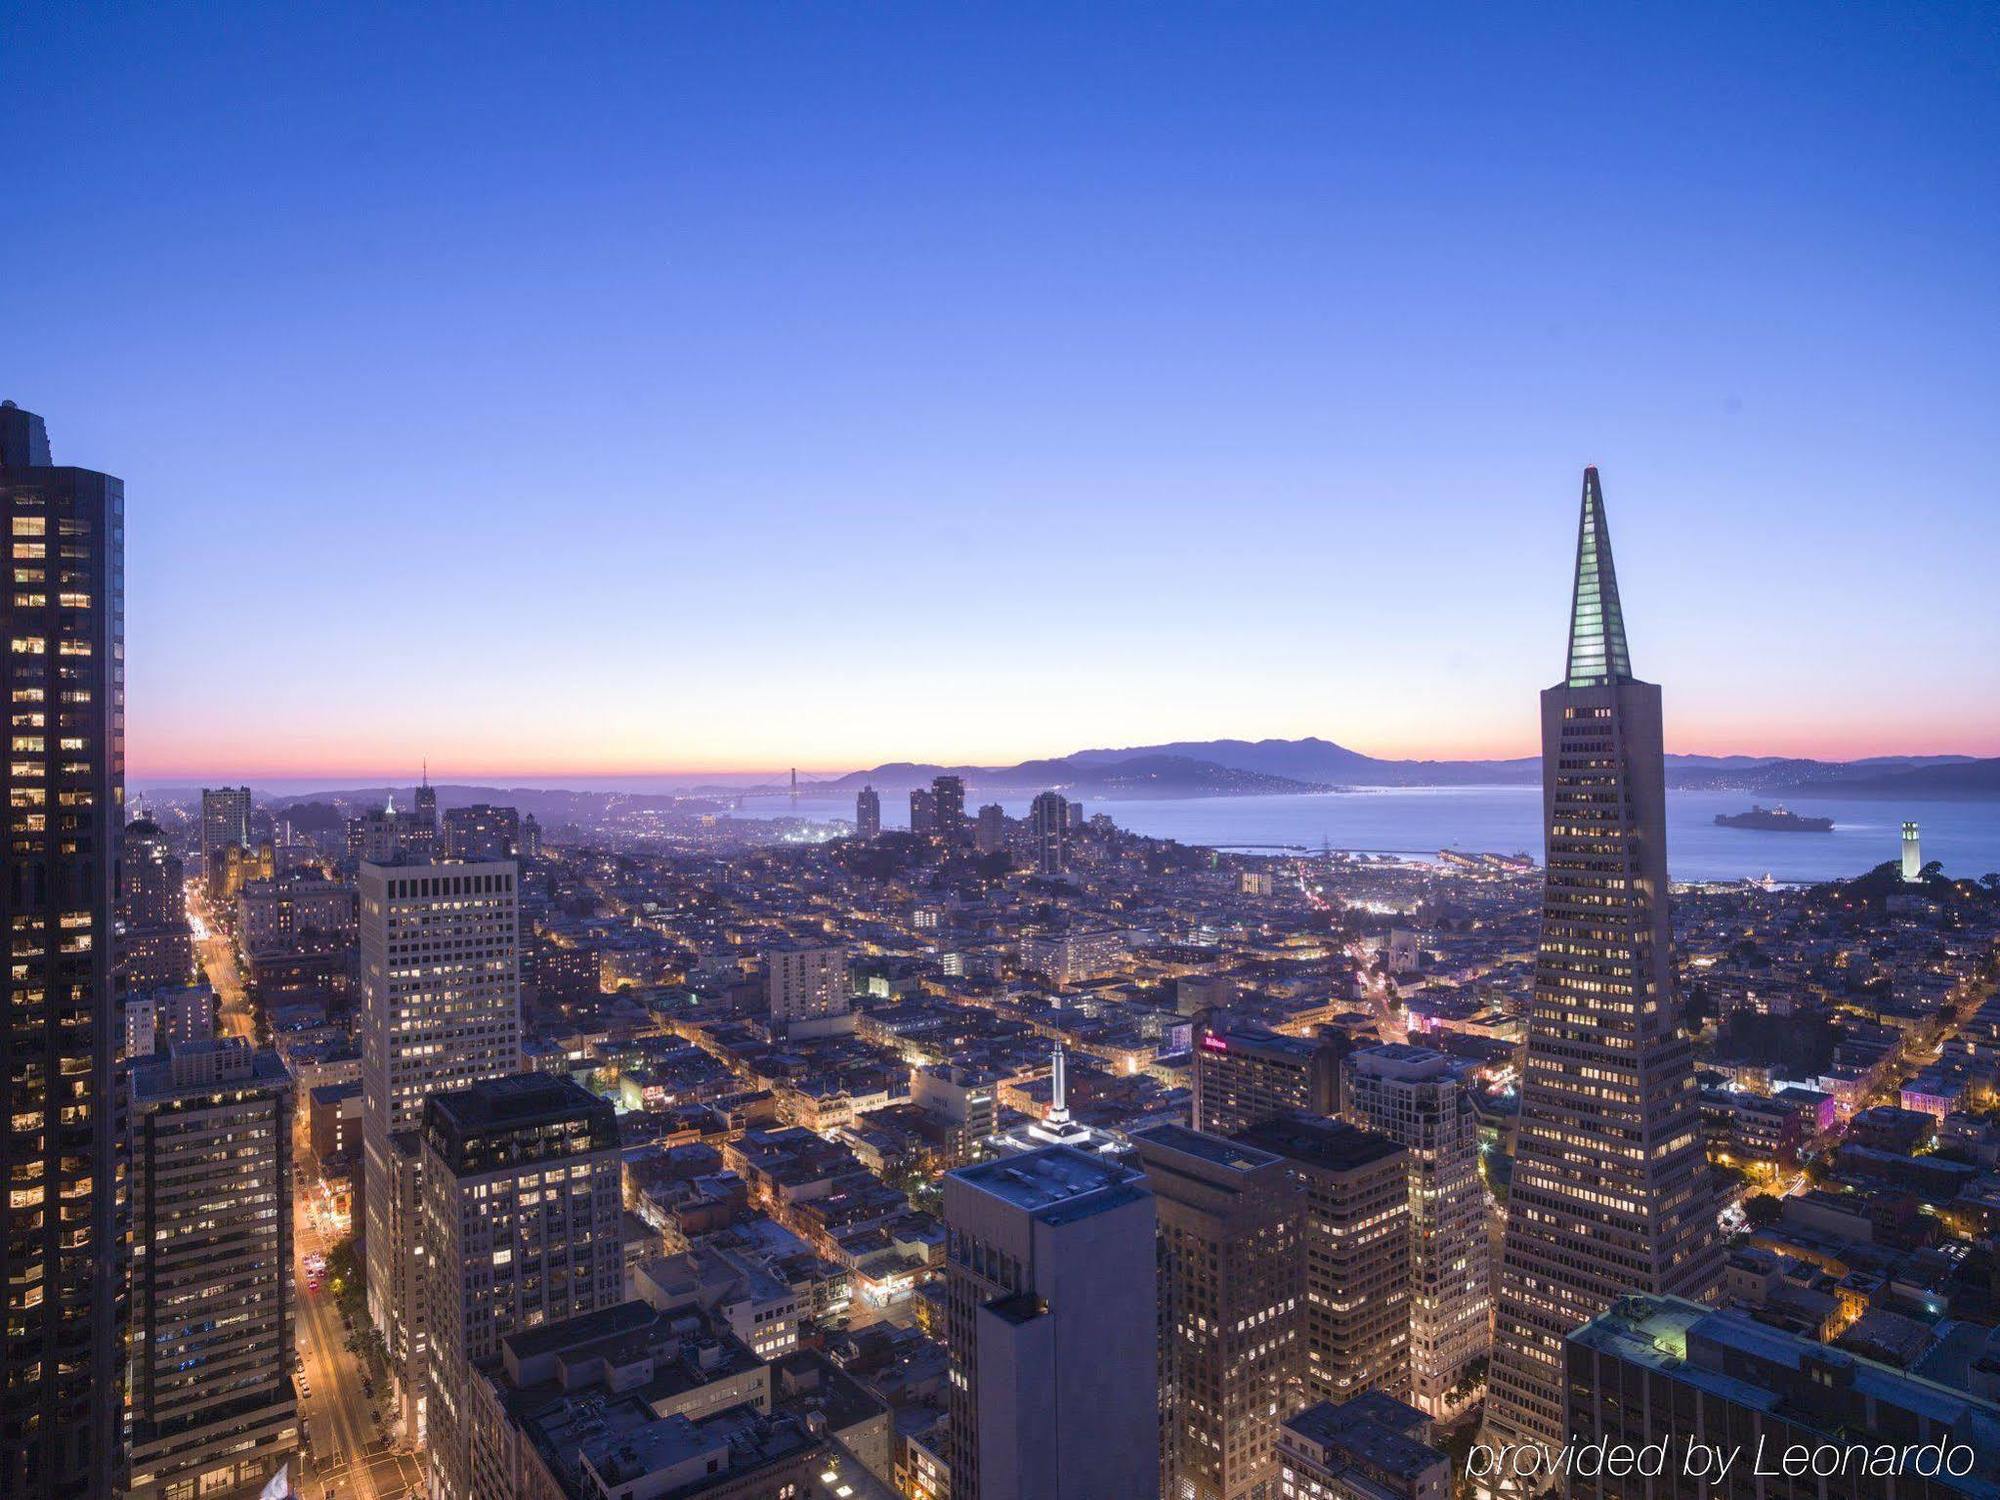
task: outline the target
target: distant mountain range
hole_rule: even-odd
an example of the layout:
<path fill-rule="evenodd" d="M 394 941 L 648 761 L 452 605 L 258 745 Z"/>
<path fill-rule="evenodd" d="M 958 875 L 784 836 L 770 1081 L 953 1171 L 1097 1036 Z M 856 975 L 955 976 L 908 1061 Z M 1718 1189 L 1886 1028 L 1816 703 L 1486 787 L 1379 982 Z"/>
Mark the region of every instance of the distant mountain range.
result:
<path fill-rule="evenodd" d="M 1318 793 L 1350 788 L 1538 784 L 1539 757 L 1481 760 L 1397 760 L 1372 757 L 1321 738 L 1187 741 L 1117 749 L 1093 749 L 1004 767 L 895 762 L 833 778 L 801 781 L 802 794 L 848 796 L 865 784 L 893 797 L 948 773 L 964 777 L 971 798 L 1057 789 L 1080 800 Z M 2000 796 L 2000 758 L 1942 755 L 1869 758 L 1846 762 L 1777 757 L 1668 755 L 1667 781 L 1675 789 L 1734 791 L 1761 797 L 1832 796 L 1905 800 Z M 669 787 L 664 778 L 646 791 L 580 787 L 502 788 L 476 785 L 439 785 L 440 803 L 447 808 L 481 800 L 510 804 L 552 826 L 619 807 L 668 809 L 690 798 L 726 807 L 744 800 L 783 797 L 785 785 Z M 259 797 L 279 805 L 309 802 L 379 804 L 391 791 L 385 786 Z M 154 785 L 151 794 L 169 801 L 192 799 L 196 788 Z M 407 805 L 409 787 L 394 789 L 399 806 Z M 757 807 L 757 817 L 783 812 L 782 807 Z"/>
<path fill-rule="evenodd" d="M 814 790 L 846 792 L 867 783 L 890 793 L 926 784 L 938 774 L 960 774 L 974 790 L 1021 791 L 1055 787 L 1082 796 L 1110 797 L 1230 795 L 1315 792 L 1346 787 L 1452 786 L 1534 784 L 1541 778 L 1539 756 L 1491 760 L 1395 760 L 1372 757 L 1322 738 L 1183 741 L 1145 746 L 1080 750 L 1064 757 L 993 767 L 892 763 L 811 785 Z M 1739 790 L 1746 793 L 1901 798 L 1928 798 L 2000 795 L 2000 759 L 1950 755 L 1869 758 L 1848 762 L 1742 755 L 1668 755 L 1667 784 L 1678 789 Z"/>

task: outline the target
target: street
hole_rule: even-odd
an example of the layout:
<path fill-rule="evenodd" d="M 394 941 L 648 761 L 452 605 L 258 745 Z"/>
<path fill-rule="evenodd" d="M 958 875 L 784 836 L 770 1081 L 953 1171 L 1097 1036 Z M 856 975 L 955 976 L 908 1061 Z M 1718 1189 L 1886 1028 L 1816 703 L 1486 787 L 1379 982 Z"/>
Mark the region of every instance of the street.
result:
<path fill-rule="evenodd" d="M 365 1394 L 359 1356 L 348 1353 L 339 1305 L 329 1284 L 311 1291 L 304 1261 L 308 1254 L 326 1254 L 333 1248 L 311 1209 L 308 1193 L 295 1193 L 298 1310 L 296 1335 L 304 1363 L 300 1408 L 313 1442 L 312 1454 L 305 1466 L 309 1481 L 300 1487 L 307 1500 L 321 1500 L 329 1488 L 343 1500 L 394 1500 L 421 1491 L 421 1465 L 414 1457 L 389 1450 L 370 1412 L 387 1399 L 386 1382 L 377 1385 L 374 1401 Z"/>

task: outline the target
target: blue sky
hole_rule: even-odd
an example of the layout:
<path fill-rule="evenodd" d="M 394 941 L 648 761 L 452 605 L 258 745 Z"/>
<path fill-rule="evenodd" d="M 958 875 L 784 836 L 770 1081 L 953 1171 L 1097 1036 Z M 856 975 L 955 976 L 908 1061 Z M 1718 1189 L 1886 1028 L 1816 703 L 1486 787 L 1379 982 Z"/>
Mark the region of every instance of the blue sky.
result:
<path fill-rule="evenodd" d="M 1130 6 L 56 7 L 11 7 L 0 68 L 13 186 L 0 392 L 46 415 L 59 459 L 119 472 L 128 484 L 128 622 L 134 774 L 434 772 L 445 775 L 853 766 L 891 758 L 991 760 L 1177 737 L 1321 734 L 1381 754 L 1521 753 L 1533 743 L 1535 691 L 1558 675 L 1580 467 L 1601 465 L 1638 672 L 1665 684 L 1673 748 L 1840 754 L 2000 750 L 1999 553 L 2000 22 L 1975 6 Z"/>

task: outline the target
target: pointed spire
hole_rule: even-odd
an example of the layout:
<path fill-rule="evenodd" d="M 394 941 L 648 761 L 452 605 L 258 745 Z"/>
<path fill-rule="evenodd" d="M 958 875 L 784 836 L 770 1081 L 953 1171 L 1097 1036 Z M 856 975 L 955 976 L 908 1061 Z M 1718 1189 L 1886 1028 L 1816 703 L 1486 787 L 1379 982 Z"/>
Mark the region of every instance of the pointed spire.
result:
<path fill-rule="evenodd" d="M 1633 680 L 1598 470 L 1593 466 L 1585 469 L 1573 598 L 1566 681 L 1568 687 L 1583 687 Z"/>
<path fill-rule="evenodd" d="M 1069 1114 L 1066 1104 L 1066 1053 L 1059 1037 L 1054 1046 L 1052 1073 L 1052 1106 L 1045 1118 L 1045 1123 L 1052 1125 L 1068 1124 Z"/>

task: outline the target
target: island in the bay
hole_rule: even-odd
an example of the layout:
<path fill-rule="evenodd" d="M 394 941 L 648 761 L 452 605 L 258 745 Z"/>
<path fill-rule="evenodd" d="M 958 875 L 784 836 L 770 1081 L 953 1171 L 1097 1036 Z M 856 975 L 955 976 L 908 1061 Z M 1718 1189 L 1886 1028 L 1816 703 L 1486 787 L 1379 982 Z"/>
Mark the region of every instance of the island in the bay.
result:
<path fill-rule="evenodd" d="M 1718 826 L 1766 831 L 1828 832 L 1833 831 L 1834 823 L 1831 818 L 1796 814 L 1782 806 L 1767 808 L 1756 804 L 1750 811 L 1736 814 L 1717 814 L 1714 820 Z"/>

